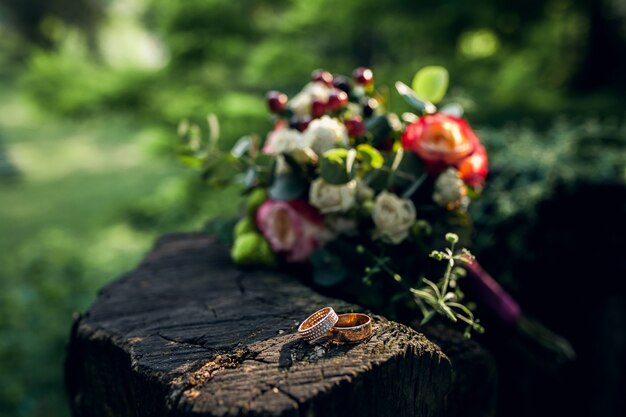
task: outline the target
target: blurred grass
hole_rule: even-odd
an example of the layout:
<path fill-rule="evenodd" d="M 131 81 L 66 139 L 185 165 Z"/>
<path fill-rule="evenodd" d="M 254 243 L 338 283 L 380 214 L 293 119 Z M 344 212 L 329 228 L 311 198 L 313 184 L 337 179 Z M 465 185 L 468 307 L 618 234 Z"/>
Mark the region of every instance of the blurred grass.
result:
<path fill-rule="evenodd" d="M 100 286 L 134 266 L 160 233 L 200 229 L 206 219 L 237 210 L 237 189 L 215 192 L 202 186 L 194 173 L 177 166 L 172 148 L 177 121 L 188 116 L 200 124 L 208 111 L 219 115 L 225 148 L 242 134 L 269 130 L 262 96 L 268 88 L 277 88 L 294 95 L 315 66 L 347 74 L 357 65 L 372 65 L 378 83 L 390 85 L 397 80 L 408 82 L 419 67 L 433 63 L 447 66 L 451 75 L 451 95 L 465 106 L 473 126 L 492 126 L 479 132 L 490 153 L 491 176 L 483 199 L 472 207 L 479 230 L 475 243 L 493 262 L 495 271 L 513 288 L 524 284 L 508 262 L 526 262 L 524 228 L 537 220 L 533 212 L 540 201 L 552 198 L 554 188 L 563 183 L 596 182 L 625 182 L 626 132 L 621 94 L 604 72 L 586 74 L 606 89 L 584 90 L 578 80 L 587 48 L 600 46 L 586 43 L 587 30 L 593 26 L 584 7 L 567 1 L 501 3 L 488 0 L 469 5 L 457 0 L 425 5 L 404 0 L 383 3 L 372 0 L 345 1 L 267 0 L 252 3 L 223 0 L 190 0 L 182 3 L 168 0 L 115 0 L 104 2 L 15 1 L 13 8 L 27 18 L 38 9 L 44 16 L 34 32 L 38 47 L 22 40 L 4 17 L 4 4 L 0 4 L 0 360 L 0 416 L 65 416 L 68 412 L 62 384 L 62 363 L 73 312 L 86 310 Z M 395 111 L 402 112 L 403 101 L 392 93 L 389 100 Z M 553 120 L 562 112 L 577 117 L 558 125 Z M 590 116 L 603 118 L 589 125 L 583 121 Z M 98 9 L 96 14 L 86 13 L 87 6 Z"/>
<path fill-rule="evenodd" d="M 198 230 L 206 218 L 236 209 L 235 191 L 227 190 L 194 206 L 194 210 L 180 213 L 184 190 L 196 181 L 195 173 L 188 172 L 173 161 L 165 164 L 160 153 L 167 132 L 158 127 L 146 127 L 129 117 L 115 116 L 96 118 L 81 122 L 47 117 L 31 105 L 9 83 L 0 86 L 0 134 L 8 158 L 19 172 L 18 177 L 0 178 L 0 337 L 0 415 L 62 416 L 68 413 L 62 382 L 62 364 L 73 313 L 85 310 L 93 300 L 99 287 L 134 266 L 151 246 L 156 236 L 169 230 Z M 161 223 L 153 219 L 148 227 L 137 227 L 132 214 L 138 206 L 146 210 L 157 210 L 156 217 L 168 220 Z M 169 218 L 163 214 L 170 211 L 178 214 Z"/>

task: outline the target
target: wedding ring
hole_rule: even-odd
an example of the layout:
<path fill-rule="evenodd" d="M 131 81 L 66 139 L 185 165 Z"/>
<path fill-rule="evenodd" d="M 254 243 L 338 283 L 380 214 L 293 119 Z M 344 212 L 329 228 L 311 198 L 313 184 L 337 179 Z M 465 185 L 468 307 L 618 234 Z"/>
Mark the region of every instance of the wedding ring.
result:
<path fill-rule="evenodd" d="M 362 341 L 368 338 L 372 332 L 371 318 L 367 315 L 359 313 L 349 313 L 347 314 L 340 314 L 334 326 L 330 331 L 333 341 L 343 343 L 354 343 Z"/>
<path fill-rule="evenodd" d="M 338 317 L 332 307 L 326 307 L 314 313 L 301 323 L 298 330 L 299 335 L 305 340 L 311 344 L 315 344 L 326 335 L 338 321 Z"/>

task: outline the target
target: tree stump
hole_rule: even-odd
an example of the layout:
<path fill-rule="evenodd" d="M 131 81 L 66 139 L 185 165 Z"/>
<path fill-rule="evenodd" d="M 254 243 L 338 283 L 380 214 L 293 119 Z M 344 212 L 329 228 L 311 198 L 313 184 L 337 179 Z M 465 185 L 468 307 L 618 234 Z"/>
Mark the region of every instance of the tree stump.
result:
<path fill-rule="evenodd" d="M 412 329 L 373 315 L 373 336 L 366 342 L 354 345 L 311 346 L 300 340 L 296 333 L 299 322 L 318 309 L 330 305 L 339 312 L 358 311 L 359 307 L 319 295 L 293 278 L 268 270 L 241 270 L 231 264 L 227 248 L 202 234 L 168 235 L 160 240 L 138 268 L 102 289 L 95 304 L 74 322 L 66 363 L 66 381 L 72 409 L 75 416 L 393 416 L 446 416 L 447 395 L 451 392 L 453 373 L 450 361 L 440 348 Z"/>

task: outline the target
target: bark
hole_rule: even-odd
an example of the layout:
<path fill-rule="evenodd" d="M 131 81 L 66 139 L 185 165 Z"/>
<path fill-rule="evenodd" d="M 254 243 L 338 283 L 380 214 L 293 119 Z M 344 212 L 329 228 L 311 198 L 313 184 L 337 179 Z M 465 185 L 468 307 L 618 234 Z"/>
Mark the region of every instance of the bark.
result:
<path fill-rule="evenodd" d="M 300 340 L 296 333 L 298 323 L 319 308 L 330 305 L 339 312 L 360 311 L 359 307 L 320 295 L 291 277 L 268 270 L 241 270 L 231 264 L 227 248 L 202 235 L 166 235 L 136 269 L 102 289 L 94 305 L 74 322 L 66 363 L 66 382 L 74 416 L 392 416 L 447 416 L 448 395 L 452 392 L 453 372 L 450 361 L 437 345 L 409 327 L 373 315 L 374 326 L 372 338 L 362 344 L 322 347 L 313 347 Z"/>

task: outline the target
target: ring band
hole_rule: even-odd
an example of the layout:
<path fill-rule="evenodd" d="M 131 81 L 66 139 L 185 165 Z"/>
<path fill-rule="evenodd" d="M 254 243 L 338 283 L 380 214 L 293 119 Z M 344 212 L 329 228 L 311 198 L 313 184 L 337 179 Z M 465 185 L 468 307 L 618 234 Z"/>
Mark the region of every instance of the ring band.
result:
<path fill-rule="evenodd" d="M 303 339 L 312 344 L 316 343 L 328 333 L 338 321 L 338 317 L 332 307 L 326 307 L 314 313 L 301 323 L 298 328 L 298 332 Z"/>
<path fill-rule="evenodd" d="M 338 314 L 338 319 L 335 325 L 331 330 L 331 335 L 334 341 L 342 343 L 353 343 L 362 341 L 368 338 L 372 332 L 372 327 L 371 318 L 367 315 L 359 313 Z"/>

